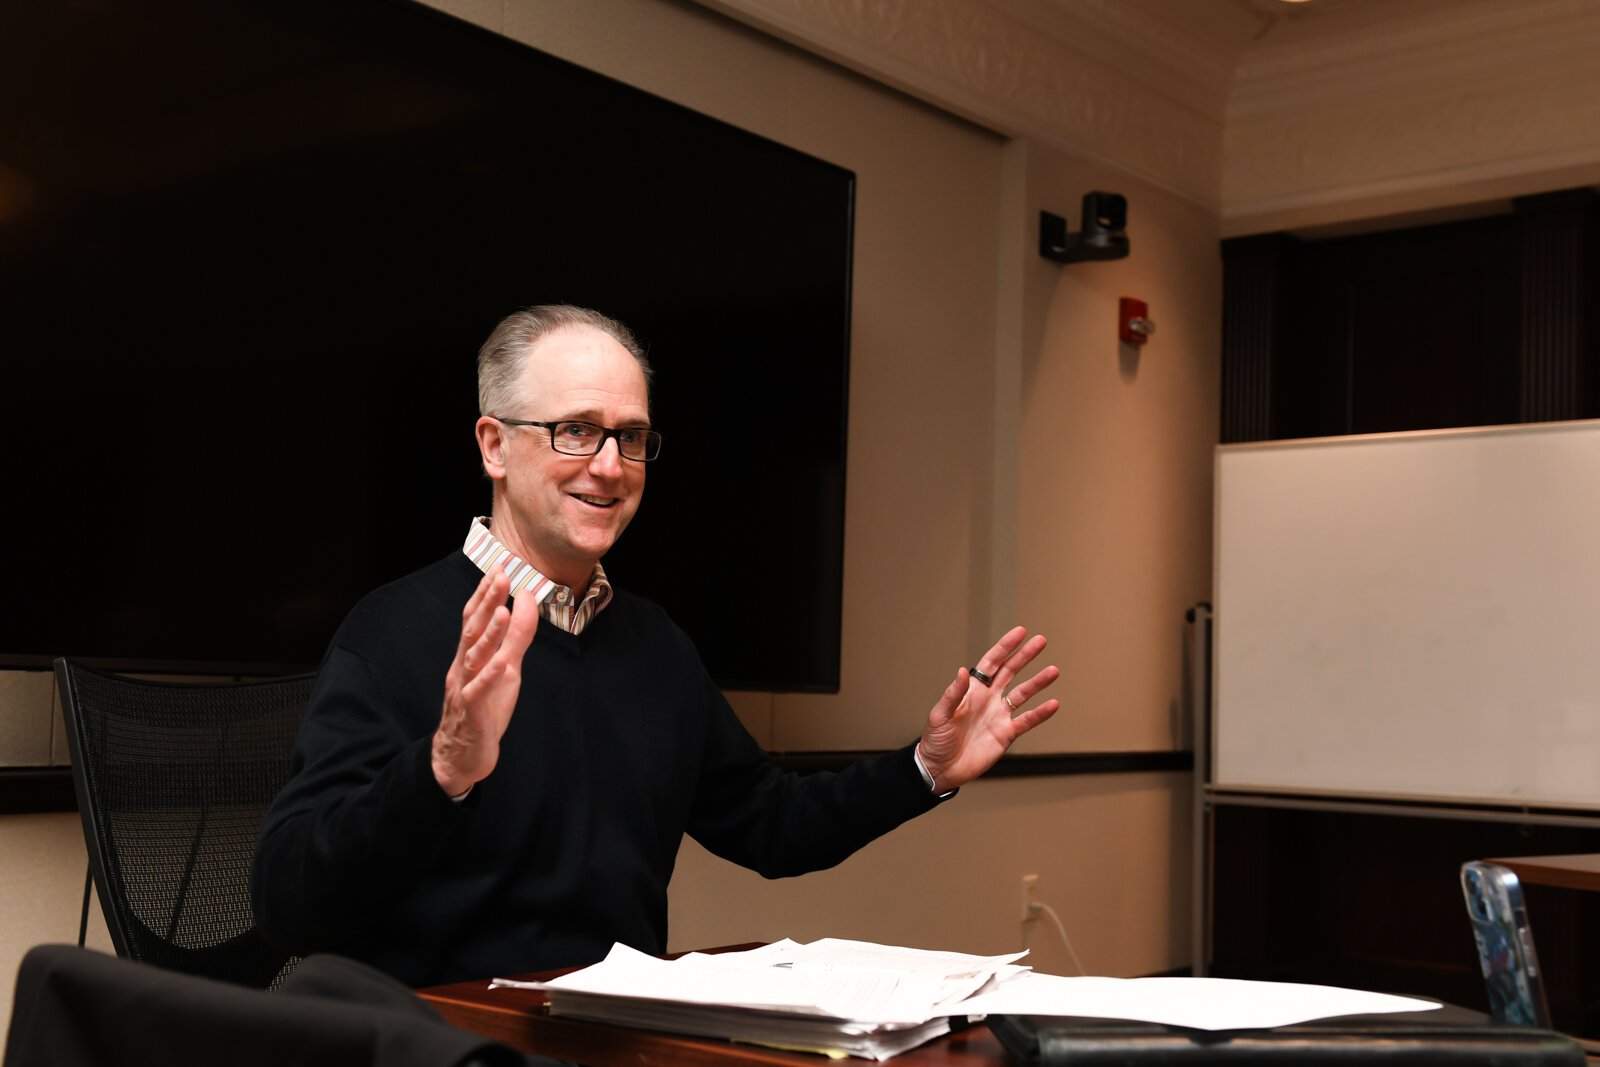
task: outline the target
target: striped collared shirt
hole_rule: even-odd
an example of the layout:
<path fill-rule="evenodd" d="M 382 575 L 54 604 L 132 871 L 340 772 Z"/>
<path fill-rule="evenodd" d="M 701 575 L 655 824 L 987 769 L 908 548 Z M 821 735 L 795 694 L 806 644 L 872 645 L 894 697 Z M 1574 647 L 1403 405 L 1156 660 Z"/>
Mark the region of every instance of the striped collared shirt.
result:
<path fill-rule="evenodd" d="M 586 593 L 579 602 L 572 589 L 561 585 L 541 573 L 533 566 L 510 552 L 489 530 L 487 517 L 473 518 L 462 551 L 485 573 L 505 559 L 505 569 L 511 581 L 510 593 L 514 596 L 531 595 L 539 606 L 539 613 L 546 621 L 572 634 L 579 634 L 612 599 L 613 591 L 601 566 L 597 562 Z"/>

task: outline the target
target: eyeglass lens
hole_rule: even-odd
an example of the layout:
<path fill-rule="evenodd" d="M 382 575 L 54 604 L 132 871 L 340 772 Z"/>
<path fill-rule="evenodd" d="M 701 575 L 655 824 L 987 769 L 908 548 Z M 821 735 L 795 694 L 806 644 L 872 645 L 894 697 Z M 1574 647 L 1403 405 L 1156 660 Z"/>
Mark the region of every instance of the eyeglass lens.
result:
<path fill-rule="evenodd" d="M 620 455 L 633 460 L 652 459 L 659 452 L 660 435 L 654 431 L 638 428 L 622 428 L 610 431 L 594 424 L 574 421 L 562 421 L 550 427 L 553 445 L 557 451 L 574 455 L 591 455 L 598 452 L 608 437 L 615 437 Z"/>

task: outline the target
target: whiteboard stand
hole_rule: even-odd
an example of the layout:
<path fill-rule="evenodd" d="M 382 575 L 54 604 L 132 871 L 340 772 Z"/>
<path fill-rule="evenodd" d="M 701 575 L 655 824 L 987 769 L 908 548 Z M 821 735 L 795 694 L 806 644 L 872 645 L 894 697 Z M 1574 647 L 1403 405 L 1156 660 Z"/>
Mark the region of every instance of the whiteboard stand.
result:
<path fill-rule="evenodd" d="M 1216 450 L 1213 610 L 1204 617 L 1209 677 L 1195 683 L 1195 766 L 1193 974 L 1206 974 L 1214 949 L 1216 815 L 1232 806 L 1593 829 L 1600 825 L 1600 419 L 1225 445 Z"/>
<path fill-rule="evenodd" d="M 1188 610 L 1185 617 L 1190 624 L 1189 697 L 1193 727 L 1192 749 L 1194 756 L 1192 806 L 1191 976 L 1204 978 L 1209 972 L 1210 926 L 1210 839 L 1209 796 L 1211 757 L 1211 662 L 1212 612 L 1210 603 L 1201 601 Z"/>

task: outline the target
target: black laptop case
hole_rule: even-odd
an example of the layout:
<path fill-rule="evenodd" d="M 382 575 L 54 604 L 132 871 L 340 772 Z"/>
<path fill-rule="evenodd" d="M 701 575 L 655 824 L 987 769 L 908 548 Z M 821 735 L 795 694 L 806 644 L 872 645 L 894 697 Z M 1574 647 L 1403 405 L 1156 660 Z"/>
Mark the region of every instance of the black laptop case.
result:
<path fill-rule="evenodd" d="M 1433 1011 L 1343 1016 L 1269 1029 L 1210 1031 L 1123 1020 L 1040 1016 L 990 1016 L 988 1025 L 1017 1062 L 1045 1067 L 1070 1064 L 1074 1067 L 1227 1067 L 1257 1065 L 1264 1067 L 1436 1067 L 1584 1067 L 1587 1058 L 1576 1041 L 1551 1031 L 1496 1023 L 1481 1013 L 1447 1005 Z"/>

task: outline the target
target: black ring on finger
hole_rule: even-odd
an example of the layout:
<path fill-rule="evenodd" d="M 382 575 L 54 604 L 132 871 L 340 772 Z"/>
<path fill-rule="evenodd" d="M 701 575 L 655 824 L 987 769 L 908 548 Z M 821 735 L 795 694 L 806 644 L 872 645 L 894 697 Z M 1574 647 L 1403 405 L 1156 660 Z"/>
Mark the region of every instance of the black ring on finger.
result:
<path fill-rule="evenodd" d="M 969 668 L 969 674 L 980 682 L 986 686 L 992 686 L 993 682 L 993 677 L 978 668 L 977 666 Z"/>

